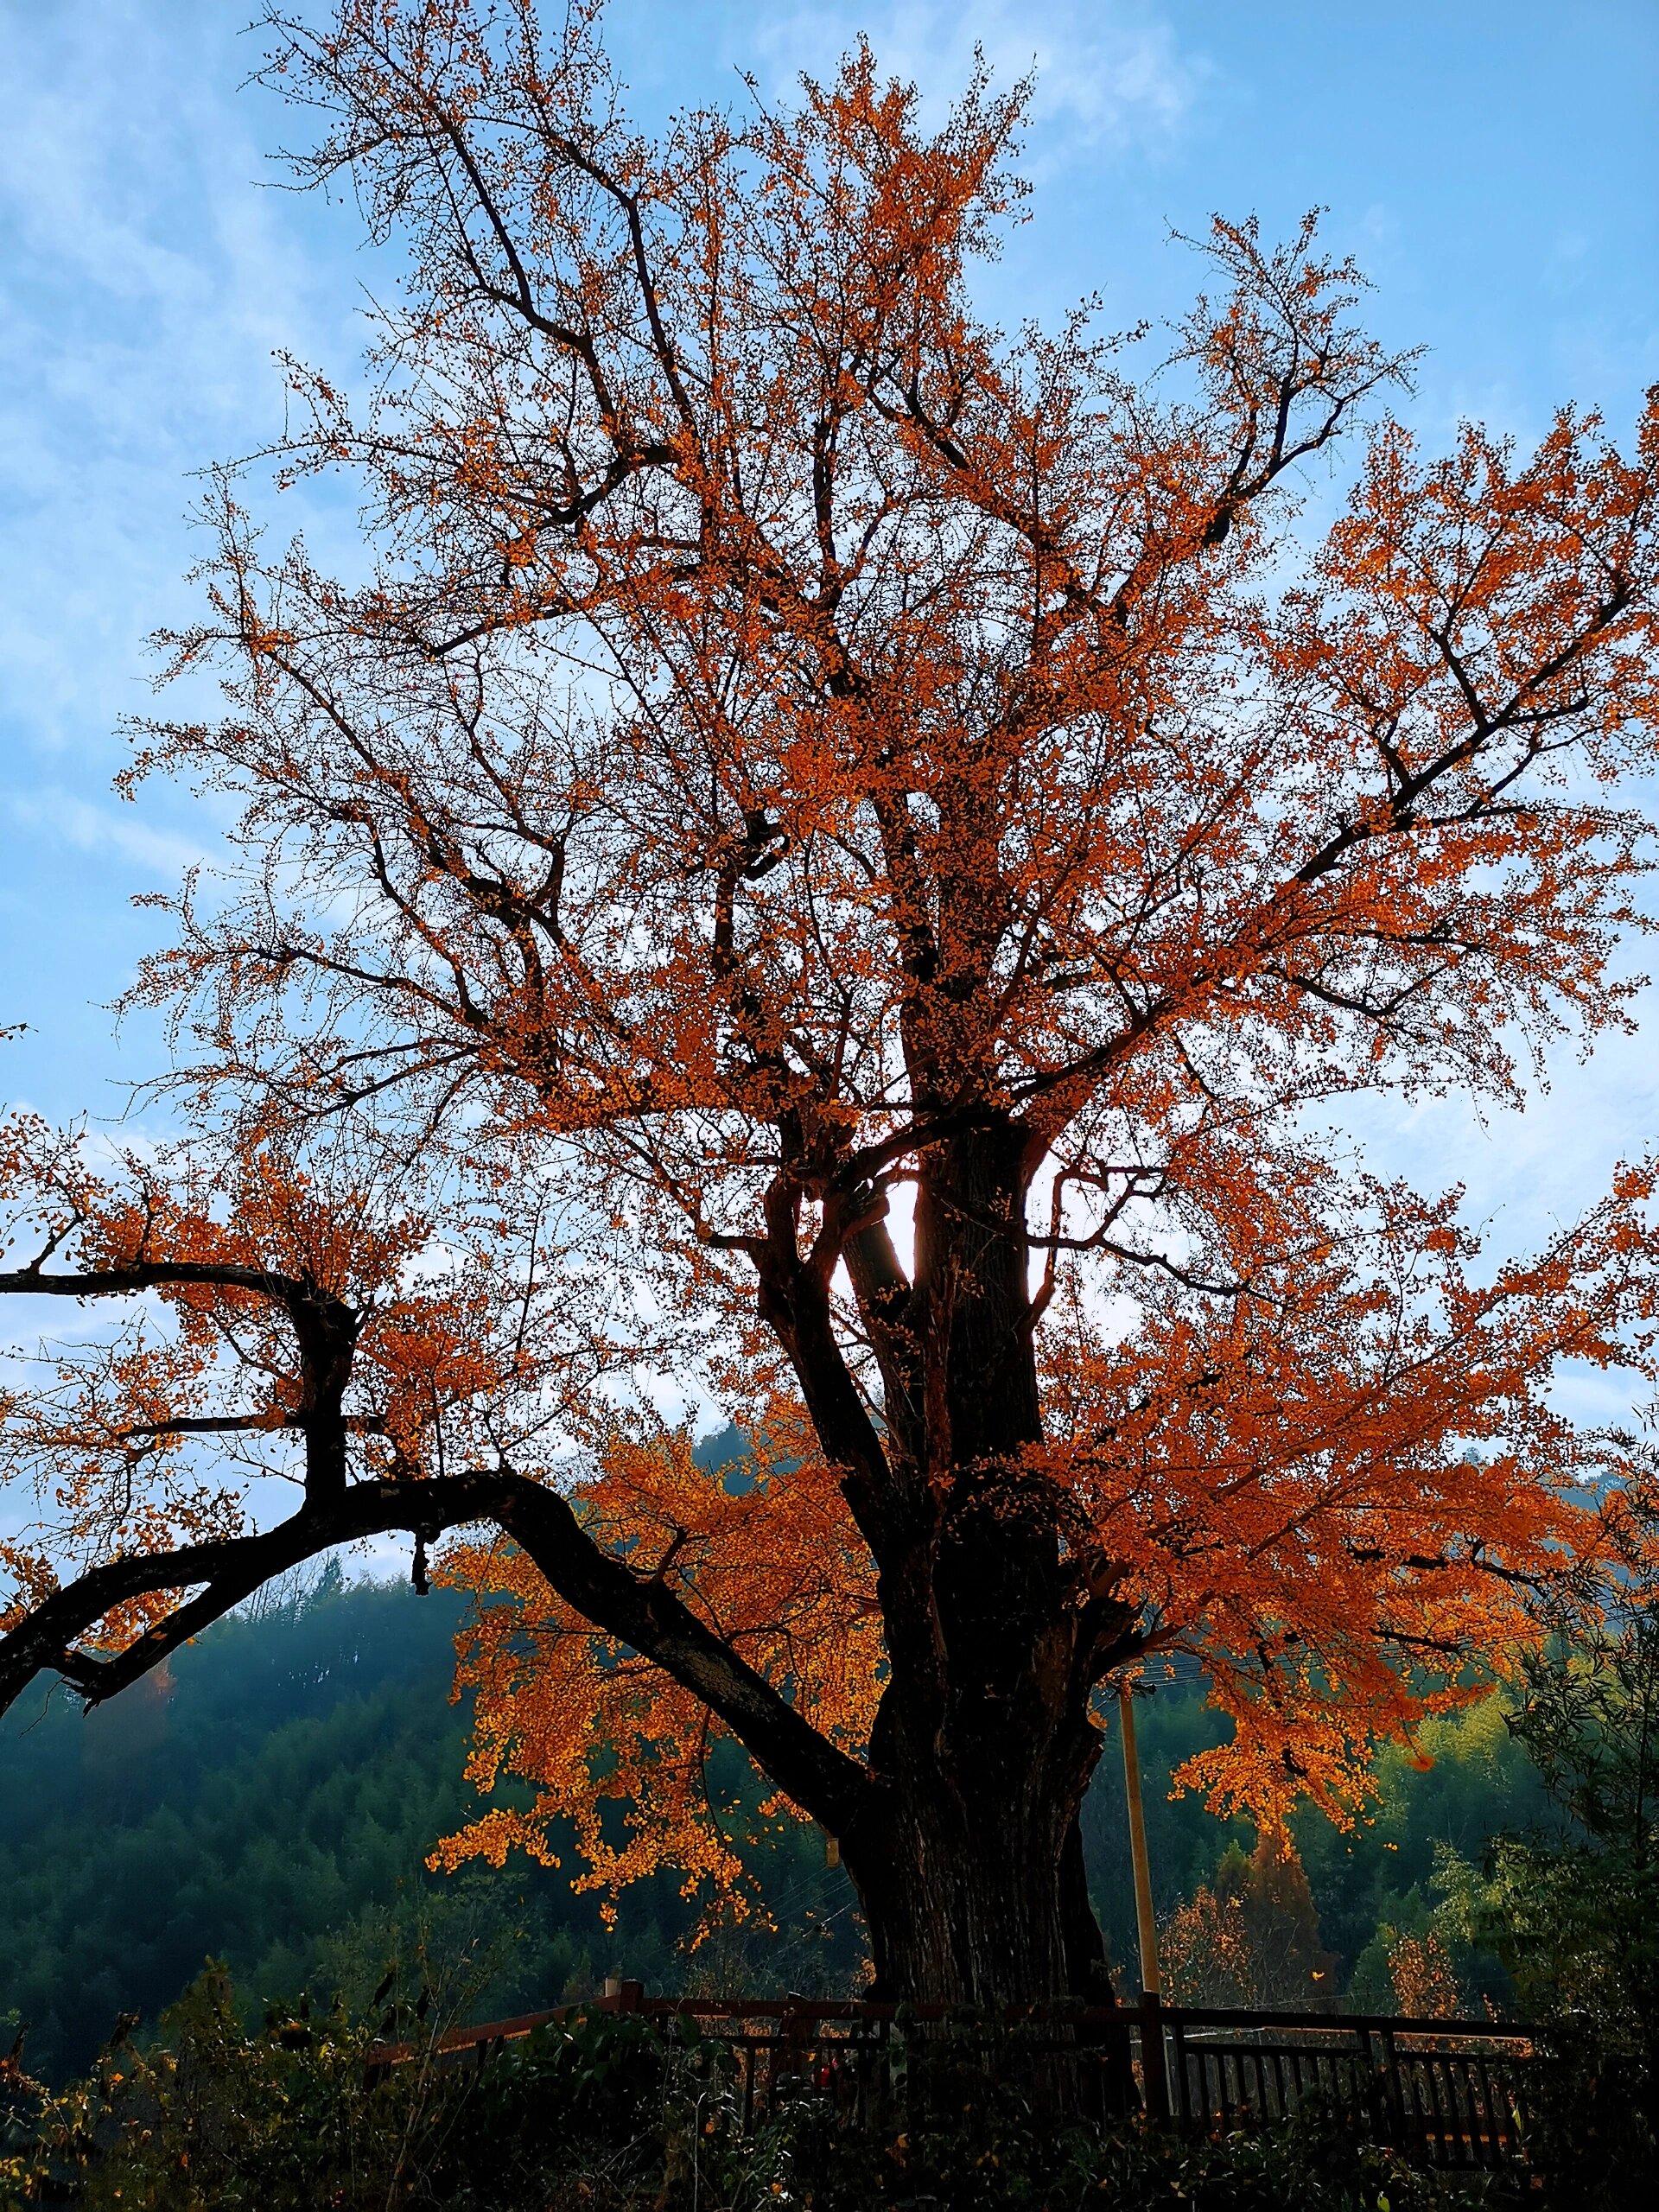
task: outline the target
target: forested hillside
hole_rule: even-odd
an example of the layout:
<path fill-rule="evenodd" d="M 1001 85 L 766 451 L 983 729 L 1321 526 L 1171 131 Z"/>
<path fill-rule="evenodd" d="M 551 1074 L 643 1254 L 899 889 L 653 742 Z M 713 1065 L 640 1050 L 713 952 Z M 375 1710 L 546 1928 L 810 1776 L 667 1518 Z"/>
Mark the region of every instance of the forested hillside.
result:
<path fill-rule="evenodd" d="M 692 1976 L 776 1988 L 843 1986 L 856 1976 L 860 1936 L 845 1877 L 825 1866 L 818 1832 L 791 1827 L 772 1839 L 760 1864 L 778 1933 L 755 1926 L 688 1955 L 692 1908 L 667 1874 L 626 1891 L 609 1930 L 594 1897 L 572 1895 L 568 1873 L 513 1860 L 499 1873 L 444 1879 L 424 1872 L 424 1853 L 468 1812 L 466 1713 L 448 1701 L 459 1599 L 441 1590 L 421 1600 L 403 1585 L 346 1584 L 334 1568 L 308 1590 L 219 1624 L 154 1677 L 85 1719 L 61 1691 L 17 1710 L 0 1740 L 0 2014 L 27 2021 L 32 2063 L 55 2077 L 84 2065 L 121 2012 L 156 2015 L 213 1955 L 226 1957 L 247 2001 L 342 1987 L 361 2001 L 393 1956 L 409 1957 L 424 1936 L 437 1974 L 474 1954 L 476 2003 L 498 2012 L 555 2002 L 620 1970 L 669 1988 Z M 1478 1858 L 1487 1836 L 1535 1809 L 1536 1782 L 1491 1704 L 1465 1720 L 1431 1728 L 1433 1770 L 1385 1752 L 1377 1819 L 1348 1837 L 1311 1818 L 1297 1830 L 1327 1944 L 1369 2002 L 1392 2001 L 1377 1925 L 1408 1930 L 1427 1923 L 1438 1840 Z M 1168 1800 L 1168 1771 L 1220 1726 L 1193 1685 L 1148 1698 L 1139 1709 L 1151 1853 L 1160 1912 L 1166 1915 L 1211 1878 L 1226 1847 L 1252 1840 L 1243 1826 L 1222 1827 L 1192 1798 Z M 1112 1742 L 1088 1809 L 1092 1881 L 1117 1961 L 1135 1961 L 1121 1770 Z"/>
<path fill-rule="evenodd" d="M 423 1601 L 403 1585 L 342 1584 L 337 1572 L 259 1617 L 230 1618 L 177 1655 L 170 1669 L 84 1719 L 63 1693 L 24 1702 L 0 1735 L 0 2012 L 28 2023 L 31 2064 L 54 2077 L 84 2065 L 122 2011 L 153 2015 L 194 1977 L 207 1954 L 225 1957 L 250 2001 L 327 1985 L 364 1998 L 393 1955 L 408 1956 L 424 1936 L 440 1972 L 470 1951 L 480 1961 L 479 1999 L 500 2011 L 556 2001 L 620 1969 L 662 1985 L 683 1980 L 690 1964 L 678 1948 L 693 1916 L 667 1876 L 629 1891 L 613 1931 L 604 1928 L 598 1898 L 572 1896 L 568 1874 L 518 1861 L 499 1875 L 445 1879 L 425 1873 L 423 1854 L 475 1802 L 463 1775 L 467 1724 L 448 1700 L 460 1600 L 437 1590 Z M 766 1860 L 767 1889 L 788 1911 L 793 1942 L 778 1942 L 776 1973 L 798 1982 L 832 1951 L 845 1978 L 857 1944 L 844 1908 L 826 1942 L 812 1932 L 847 1901 L 844 1877 L 823 1866 L 822 1839 L 804 1832 L 783 1836 Z"/>

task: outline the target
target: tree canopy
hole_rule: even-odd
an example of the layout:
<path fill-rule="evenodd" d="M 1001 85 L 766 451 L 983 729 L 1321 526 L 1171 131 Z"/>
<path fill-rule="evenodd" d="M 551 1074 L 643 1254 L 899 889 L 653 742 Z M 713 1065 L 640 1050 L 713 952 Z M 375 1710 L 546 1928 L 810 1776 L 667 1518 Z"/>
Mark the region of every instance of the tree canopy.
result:
<path fill-rule="evenodd" d="M 463 1675 L 479 1690 L 479 1769 L 538 1783 L 531 1811 L 491 1815 L 448 1852 L 537 1849 L 574 1795 L 614 1789 L 637 1827 L 608 1873 L 727 1863 L 696 1790 L 711 1732 L 734 1733 L 786 1800 L 837 1835 L 868 1913 L 882 1986 L 947 1997 L 1086 1987 L 1097 1952 L 1077 1840 L 1100 1683 L 1156 1649 L 1202 1649 L 1233 1736 L 1193 1770 L 1224 1805 L 1351 1794 L 1372 1743 L 1469 1695 L 1465 1656 L 1529 1633 L 1523 1595 L 1596 1543 L 1586 1474 L 1618 1475 L 1618 1443 L 1580 1434 L 1549 1396 L 1563 1359 L 1649 1371 L 1654 1294 L 1644 1162 L 1540 1254 L 1490 1266 L 1457 1201 L 1373 1174 L 1316 1117 L 1359 1094 L 1467 1090 L 1514 1105 L 1554 1043 L 1625 1022 L 1633 984 L 1612 963 L 1645 861 L 1646 822 L 1618 792 L 1653 756 L 1657 399 L 1625 456 L 1593 413 L 1567 408 L 1530 455 L 1470 424 L 1437 456 L 1382 410 L 1408 374 L 1358 324 L 1359 274 L 1321 252 L 1312 218 L 1281 246 L 1220 219 L 1203 245 L 1210 286 L 1172 337 L 1103 334 L 1093 309 L 1009 336 L 976 313 L 971 280 L 1016 210 L 1023 90 L 976 77 L 938 130 L 864 48 L 790 106 L 687 112 L 652 143 L 628 124 L 588 5 L 542 26 L 529 0 L 346 0 L 323 24 L 271 11 L 270 76 L 317 124 L 299 179 L 350 187 L 372 235 L 404 250 L 363 400 L 295 363 L 301 426 L 275 455 L 277 478 L 345 469 L 362 485 L 365 573 L 340 578 L 261 537 L 244 471 L 215 481 L 201 622 L 169 641 L 173 669 L 218 671 L 225 715 L 148 727 L 133 773 L 181 774 L 241 809 L 226 871 L 188 886 L 135 997 L 168 1009 L 207 1133 L 173 1172 L 137 1160 L 104 1179 L 51 1133 L 18 1124 L 9 1166 L 26 1257 L 0 1288 L 149 1299 L 134 1337 L 74 1354 L 10 1431 L 29 1466 L 65 1469 L 56 1532 L 15 1547 L 3 1681 L 54 1666 L 97 1698 L 296 1557 L 376 1530 L 468 1531 L 445 1568 L 492 1593 Z M 758 1441 L 747 1486 L 709 1479 L 650 1412 L 652 1377 L 695 1375 Z M 197 1471 L 229 1437 L 303 1440 L 299 1510 L 253 1534 L 235 1480 Z M 1357 446 L 1346 505 L 1321 534 L 1300 510 L 1312 466 Z"/>

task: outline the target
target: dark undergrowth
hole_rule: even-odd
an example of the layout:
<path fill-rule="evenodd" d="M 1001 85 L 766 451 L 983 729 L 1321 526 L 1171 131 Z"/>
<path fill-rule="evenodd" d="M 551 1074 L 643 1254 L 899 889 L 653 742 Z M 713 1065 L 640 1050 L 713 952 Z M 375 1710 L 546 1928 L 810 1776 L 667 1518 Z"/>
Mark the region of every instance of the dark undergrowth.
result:
<path fill-rule="evenodd" d="M 1113 2129 L 1062 2124 L 1009 2090 L 930 2100 L 927 2119 L 854 2129 L 825 2094 L 798 2094 L 772 2121 L 745 2132 L 726 2060 L 712 2044 L 664 2035 L 639 2017 L 594 2015 L 545 2029 L 477 2068 L 438 2068 L 430 2056 L 439 2022 L 418 2000 L 368 2022 L 330 2012 L 274 2015 L 258 2034 L 244 2031 L 225 1974 L 210 1971 L 167 2018 L 154 2049 L 113 2044 L 86 2081 L 59 2097 L 33 2089 L 15 2070 L 7 2078 L 0 2205 L 74 2204 L 95 2212 L 392 2212 L 392 2208 L 444 2208 L 446 2212 L 753 2212 L 794 2206 L 824 2211 L 1066 2212 L 1107 2205 L 1122 2212 L 1430 2212 L 1475 2206 L 1503 2212 L 1529 2200 L 1509 2181 L 1432 2176 L 1321 2125 L 1313 2114 L 1274 2133 L 1193 2143 L 1127 2122 Z M 410 2043 L 412 2056 L 375 2078 L 368 2063 L 376 2036 L 389 2030 Z"/>

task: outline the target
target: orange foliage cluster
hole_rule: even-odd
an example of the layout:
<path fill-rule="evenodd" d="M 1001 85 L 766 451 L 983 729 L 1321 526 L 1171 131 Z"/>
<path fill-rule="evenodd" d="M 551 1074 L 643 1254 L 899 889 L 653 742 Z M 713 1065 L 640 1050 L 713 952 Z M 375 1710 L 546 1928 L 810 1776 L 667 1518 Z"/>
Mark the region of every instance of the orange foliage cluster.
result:
<path fill-rule="evenodd" d="M 1298 1853 L 1287 1831 L 1271 1827 L 1263 1830 L 1249 1858 L 1234 1845 L 1219 1863 L 1215 1879 L 1176 1909 L 1160 1929 L 1160 1963 L 1169 1995 L 1177 2004 L 1286 2011 L 1333 2010 L 1337 1999 L 1335 1956 L 1322 1948 L 1317 1910 Z"/>
<path fill-rule="evenodd" d="M 587 1869 L 576 1886 L 615 1891 L 665 1862 L 683 1871 L 687 1896 L 701 1888 L 741 1917 L 751 1905 L 741 1862 L 708 1787 L 707 1762 L 719 1727 L 707 1707 L 647 1660 L 601 1636 L 551 1594 L 532 1565 L 511 1544 L 461 1542 L 443 1555 L 442 1574 L 484 1599 L 463 1641 L 456 1694 L 476 1693 L 471 1779 L 486 1793 L 508 1776 L 530 1781 L 534 1791 L 522 1810 L 497 1806 L 440 1847 L 433 1863 L 451 1867 L 474 1855 L 498 1866 L 514 1846 L 557 1864 L 552 1827 L 570 1821 Z M 815 1726 L 854 1755 L 863 1754 L 883 1670 L 880 1619 L 868 1563 L 830 1467 L 782 1408 L 761 1449 L 715 1473 L 698 1465 L 683 1436 L 652 1447 L 618 1441 L 580 1493 L 582 1520 L 594 1539 L 653 1579 L 671 1581 L 758 1672 L 783 1686 Z M 617 1808 L 624 1843 L 605 1829 L 606 1805 Z M 777 1796 L 760 1808 L 764 1818 L 796 1810 Z M 745 1833 L 747 1810 L 730 1808 Z"/>
<path fill-rule="evenodd" d="M 1469 2008 L 1452 1960 L 1442 1938 L 1432 1929 L 1421 1934 L 1402 1933 L 1388 1948 L 1388 1965 L 1399 2013 L 1408 2018 L 1452 2019 L 1464 2016 Z"/>
<path fill-rule="evenodd" d="M 1539 1633 L 1524 1605 L 1528 1586 L 1599 1554 L 1601 1524 L 1583 1482 L 1589 1446 L 1549 1403 L 1548 1383 L 1560 1359 L 1649 1371 L 1656 1309 L 1649 1238 L 1640 1222 L 1652 1174 L 1626 1171 L 1614 1195 L 1537 1257 L 1476 1274 L 1477 1244 L 1457 1224 L 1452 1198 L 1429 1205 L 1402 1189 L 1308 1171 L 1232 1231 L 1224 1259 L 1249 1294 L 1215 1299 L 1174 1281 L 1104 1328 L 1074 1279 L 1045 1345 L 1048 1442 L 1033 1458 L 1066 1497 L 1073 1547 L 1103 1559 L 1153 1625 L 1147 1646 L 1188 1649 L 1207 1664 L 1213 1698 L 1235 1721 L 1233 1741 L 1190 1761 L 1180 1778 L 1208 1787 L 1217 1809 L 1269 1815 L 1303 1790 L 1338 1816 L 1363 1780 L 1369 1744 L 1485 1692 L 1466 1670 L 1471 1650 L 1499 1663 Z"/>
<path fill-rule="evenodd" d="M 512 1453 L 531 1461 L 547 1436 L 566 1450 L 584 1397 L 618 1360 L 591 1293 L 544 1222 L 535 1265 L 560 1277 L 556 1318 L 536 1268 L 502 1268 L 499 1209 L 467 1211 L 451 1192 L 441 1243 L 426 1212 L 408 1207 L 408 1183 L 339 1141 L 308 1170 L 269 1143 L 157 1158 L 115 1152 L 98 1161 L 93 1147 L 24 1114 L 0 1122 L 0 1254 L 27 1259 L 5 1287 L 39 1299 L 128 1297 L 137 1310 L 34 1353 L 46 1379 L 0 1398 L 0 1476 L 33 1490 L 40 1517 L 0 1543 L 16 1593 L 0 1615 L 1 1635 L 74 1572 L 104 1560 L 232 1539 L 254 1528 L 248 1484 L 263 1478 L 298 1492 L 314 1478 L 319 1441 L 367 1480 L 413 1482 Z M 174 1609 L 164 1586 L 112 1605 L 86 1638 L 87 1649 L 121 1650 Z"/>

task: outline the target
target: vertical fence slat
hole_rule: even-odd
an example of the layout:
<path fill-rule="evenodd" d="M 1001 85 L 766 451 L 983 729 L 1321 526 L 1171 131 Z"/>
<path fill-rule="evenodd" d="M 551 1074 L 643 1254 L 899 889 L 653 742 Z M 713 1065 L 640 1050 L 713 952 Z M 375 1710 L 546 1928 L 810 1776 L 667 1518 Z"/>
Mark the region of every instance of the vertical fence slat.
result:
<path fill-rule="evenodd" d="M 1446 2063 L 1447 2083 L 1453 2119 L 1453 2152 L 1459 2166 L 1471 2166 L 1478 2164 L 1478 2133 L 1473 2084 L 1467 2061 L 1459 2054 L 1446 2054 Z"/>
<path fill-rule="evenodd" d="M 1173 2072 L 1174 2096 L 1172 2108 L 1173 2114 L 1183 2126 L 1190 2125 L 1193 2117 L 1193 2099 L 1189 2069 L 1189 2053 L 1185 2040 L 1185 2027 L 1180 2013 L 1177 2012 L 1172 2026 L 1170 2040 Z M 1202 2064 L 1199 2061 L 1199 2101 L 1202 2102 Z"/>
<path fill-rule="evenodd" d="M 1475 2060 L 1481 2091 L 1482 2116 L 1481 2143 L 1483 2153 L 1479 2162 L 1484 2165 L 1497 2166 L 1503 2162 L 1511 2150 L 1507 2099 L 1500 2105 L 1491 2068 L 1484 2057 Z"/>
<path fill-rule="evenodd" d="M 1460 2112 L 1463 2163 L 1471 2168 L 1483 2164 L 1483 2101 L 1479 2094 L 1472 2058 L 1459 2055 L 1458 2062 L 1461 2089 Z"/>

